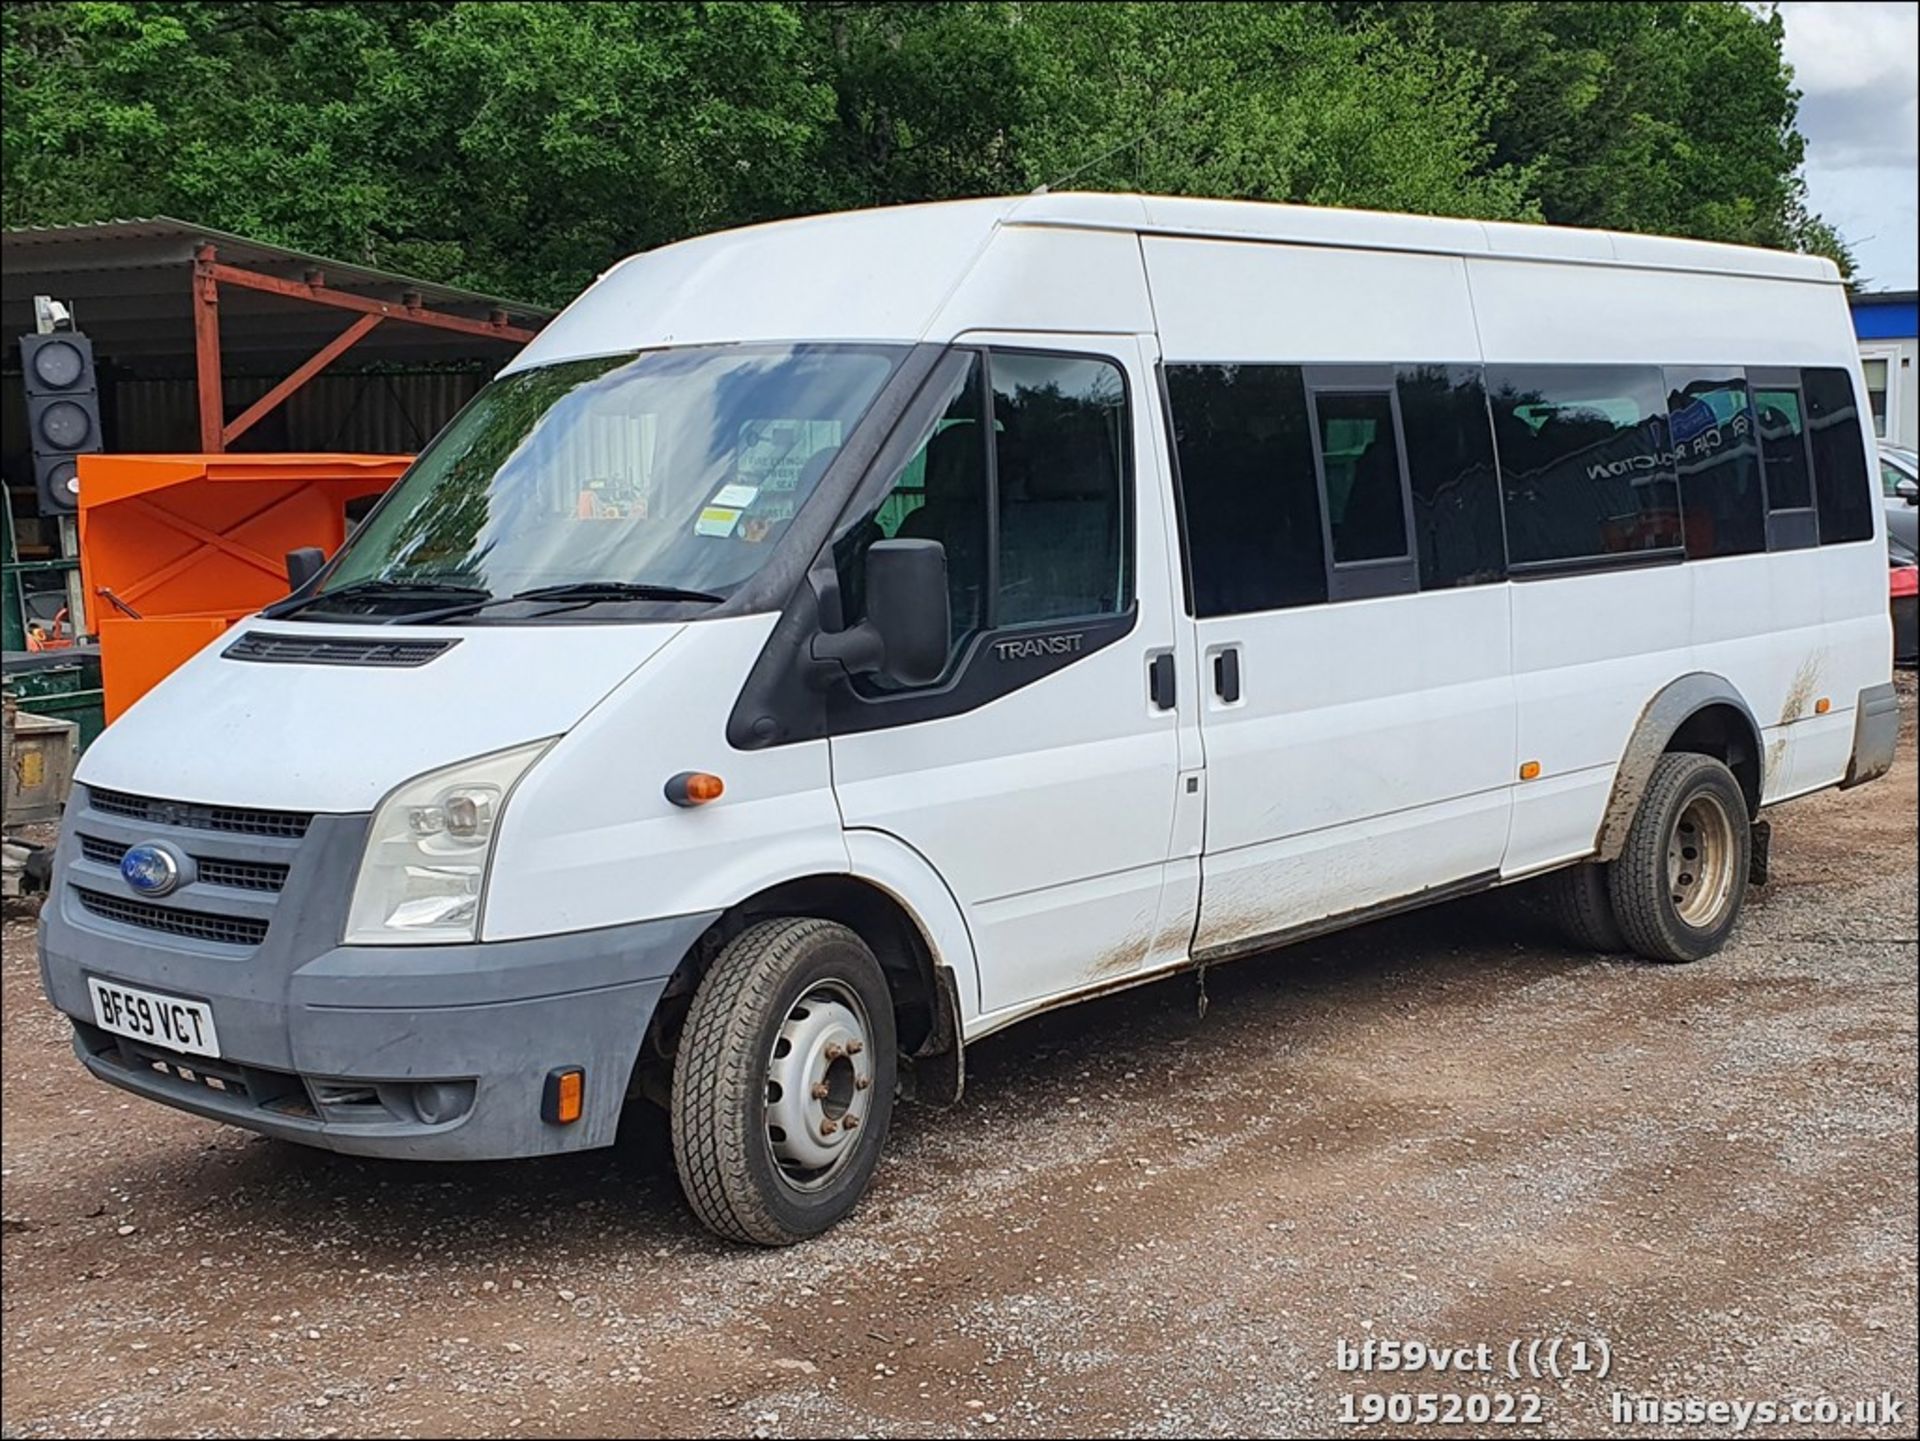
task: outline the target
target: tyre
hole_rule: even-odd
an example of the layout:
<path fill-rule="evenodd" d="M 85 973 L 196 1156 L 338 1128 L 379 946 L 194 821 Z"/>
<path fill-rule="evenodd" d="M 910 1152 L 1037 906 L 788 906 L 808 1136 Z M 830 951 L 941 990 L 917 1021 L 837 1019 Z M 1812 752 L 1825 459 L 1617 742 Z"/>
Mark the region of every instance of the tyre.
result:
<path fill-rule="evenodd" d="M 756 923 L 728 942 L 700 984 L 677 1045 L 670 1106 L 675 1167 L 688 1203 L 706 1226 L 729 1239 L 770 1246 L 790 1244 L 826 1231 L 853 1210 L 870 1181 L 889 1129 L 896 1079 L 896 1040 L 891 995 L 880 965 L 861 938 L 843 925 L 817 919 L 787 918 Z"/>
<path fill-rule="evenodd" d="M 1561 869 L 1547 878 L 1548 899 L 1556 920 L 1569 942 L 1578 948 L 1601 953 L 1621 953 L 1629 948 L 1613 915 L 1607 876 L 1608 866 L 1603 863 L 1585 863 Z"/>
<path fill-rule="evenodd" d="M 1717 758 L 1687 753 L 1667 753 L 1656 764 L 1627 834 L 1623 852 L 1607 870 L 1612 914 L 1629 948 L 1649 960 L 1688 963 L 1719 951 L 1734 927 L 1742 907 L 1749 874 L 1751 839 L 1746 799 L 1732 773 Z"/>

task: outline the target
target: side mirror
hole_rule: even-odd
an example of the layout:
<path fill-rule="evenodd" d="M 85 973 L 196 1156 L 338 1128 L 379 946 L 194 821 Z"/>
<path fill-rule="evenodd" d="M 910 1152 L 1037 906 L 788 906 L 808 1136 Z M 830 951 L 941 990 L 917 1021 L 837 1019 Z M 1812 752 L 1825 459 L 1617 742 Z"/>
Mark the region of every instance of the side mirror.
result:
<path fill-rule="evenodd" d="M 946 665 L 951 630 L 945 552 L 941 542 L 921 539 L 897 539 L 874 542 L 864 558 L 867 619 L 846 631 L 814 637 L 811 654 L 817 660 L 838 662 L 849 674 L 880 673 L 903 685 L 924 685 L 938 679 Z"/>
<path fill-rule="evenodd" d="M 1902 499 L 1910 506 L 1920 504 L 1920 483 L 1912 479 L 1900 479 L 1895 486 L 1895 495 Z"/>
<path fill-rule="evenodd" d="M 291 593 L 298 593 L 319 573 L 326 563 L 325 551 L 318 547 L 303 547 L 287 552 L 285 558 L 286 571 Z"/>

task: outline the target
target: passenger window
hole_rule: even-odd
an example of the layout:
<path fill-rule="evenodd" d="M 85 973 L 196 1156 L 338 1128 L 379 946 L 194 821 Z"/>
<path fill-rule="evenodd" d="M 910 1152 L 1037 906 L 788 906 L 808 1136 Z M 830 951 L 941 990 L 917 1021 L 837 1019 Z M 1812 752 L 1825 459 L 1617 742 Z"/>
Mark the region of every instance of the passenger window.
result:
<path fill-rule="evenodd" d="M 1871 494 L 1860 418 L 1850 373 L 1840 368 L 1808 368 L 1803 373 L 1821 545 L 1854 542 L 1871 538 L 1874 531 Z"/>
<path fill-rule="evenodd" d="M 1490 366 L 1487 371 L 1499 468 L 1502 479 L 1509 560 L 1514 567 L 1680 552 L 1682 542 L 1677 489 L 1667 437 L 1666 400 L 1660 372 L 1652 367 Z"/>
<path fill-rule="evenodd" d="M 1766 550 L 1766 502 L 1760 474 L 1759 438 L 1743 370 L 1666 370 L 1668 421 L 1677 472 L 1686 552 L 1690 559 L 1753 553 Z"/>
<path fill-rule="evenodd" d="M 1168 365 L 1165 371 L 1194 611 L 1199 618 L 1257 612 L 1325 602 L 1328 596 L 1319 489 L 1315 475 L 1302 369 L 1294 365 L 1182 365 Z"/>
<path fill-rule="evenodd" d="M 838 539 L 834 548 L 844 625 L 851 626 L 864 618 L 865 553 L 876 540 L 897 538 L 938 540 L 945 547 L 951 622 L 950 667 L 971 636 L 984 627 L 988 519 L 985 430 L 981 420 L 984 383 L 982 362 L 976 355 L 953 385 L 931 430 L 877 506 Z"/>
<path fill-rule="evenodd" d="M 993 386 L 999 565 L 996 627 L 1114 614 L 1127 603 L 1124 462 L 1128 444 L 1124 380 L 1117 365 L 1091 358 L 993 352 L 989 360 Z"/>
<path fill-rule="evenodd" d="M 1401 465 L 1392 399 L 1389 393 L 1320 391 L 1313 395 L 1333 561 L 1337 565 L 1403 558 L 1408 555 Z"/>
<path fill-rule="evenodd" d="M 1802 399 L 1797 387 L 1756 387 L 1753 398 L 1760 432 L 1769 510 L 1805 510 L 1813 505 Z"/>
<path fill-rule="evenodd" d="M 1397 374 L 1397 397 L 1406 449 L 1421 589 L 1437 589 L 1499 581 L 1506 573 L 1505 543 L 1485 393 L 1477 367 L 1434 366 L 1403 367 Z"/>

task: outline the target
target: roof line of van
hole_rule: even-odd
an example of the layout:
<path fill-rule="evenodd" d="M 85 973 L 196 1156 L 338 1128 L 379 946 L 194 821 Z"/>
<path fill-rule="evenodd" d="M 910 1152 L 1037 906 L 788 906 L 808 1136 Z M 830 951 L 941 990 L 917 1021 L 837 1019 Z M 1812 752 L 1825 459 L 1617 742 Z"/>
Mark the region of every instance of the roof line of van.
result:
<path fill-rule="evenodd" d="M 1000 225 L 1124 232 L 1182 238 L 1207 239 L 1637 269 L 1697 272 L 1824 284 L 1840 284 L 1838 268 L 1824 257 L 1716 242 L 1580 228 L 1245 201 L 1051 191 L 1040 196 L 1010 197 Z"/>

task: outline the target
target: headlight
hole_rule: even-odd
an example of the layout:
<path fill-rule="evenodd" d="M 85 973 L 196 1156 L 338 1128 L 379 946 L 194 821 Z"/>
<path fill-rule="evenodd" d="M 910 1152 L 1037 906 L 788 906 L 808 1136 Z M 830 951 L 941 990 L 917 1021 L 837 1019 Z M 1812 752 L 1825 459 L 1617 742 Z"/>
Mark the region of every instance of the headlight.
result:
<path fill-rule="evenodd" d="M 344 938 L 347 944 L 431 943 L 476 940 L 485 878 L 500 815 L 515 784 L 552 743 L 551 739 L 474 759 L 417 777 L 390 793 L 375 813 L 359 872 Z"/>

